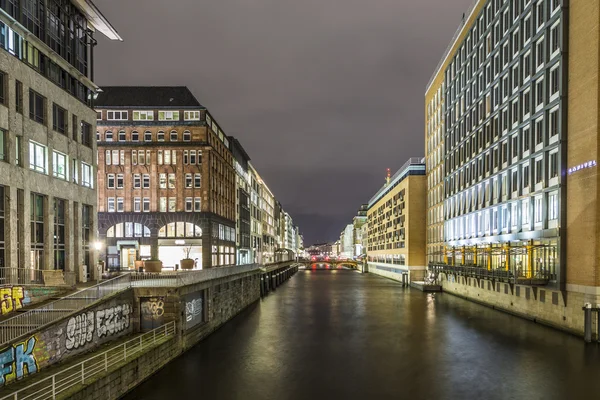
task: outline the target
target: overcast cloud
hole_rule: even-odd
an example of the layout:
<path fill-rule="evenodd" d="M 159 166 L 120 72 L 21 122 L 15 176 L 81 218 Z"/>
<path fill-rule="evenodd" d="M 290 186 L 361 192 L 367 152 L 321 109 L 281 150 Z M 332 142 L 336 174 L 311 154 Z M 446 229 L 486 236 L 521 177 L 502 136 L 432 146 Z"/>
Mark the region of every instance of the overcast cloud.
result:
<path fill-rule="evenodd" d="M 220 0 L 216 1 L 182 0 L 95 0 L 96 4 L 124 38 L 124 42 L 110 42 L 99 36 L 95 56 L 96 82 L 101 85 L 184 85 L 189 87 L 200 102 L 212 112 L 227 134 L 236 136 L 249 154 L 255 167 L 304 234 L 306 245 L 319 241 L 335 240 L 345 225 L 349 223 L 361 203 L 366 203 L 384 182 L 386 168 L 397 169 L 410 157 L 424 155 L 424 93 L 425 87 L 471 0 L 306 0 L 293 2 L 285 0 Z"/>

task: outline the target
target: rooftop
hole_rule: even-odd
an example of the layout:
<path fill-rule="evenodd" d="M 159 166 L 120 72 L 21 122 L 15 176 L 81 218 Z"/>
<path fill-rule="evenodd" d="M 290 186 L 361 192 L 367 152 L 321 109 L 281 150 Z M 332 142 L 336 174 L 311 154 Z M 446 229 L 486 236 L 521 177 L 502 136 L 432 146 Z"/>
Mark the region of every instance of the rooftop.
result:
<path fill-rule="evenodd" d="M 187 87 L 183 86 L 102 86 L 94 107 L 100 108 L 117 107 L 164 108 L 185 108 L 190 107 L 199 108 L 204 108 L 198 101 Z"/>
<path fill-rule="evenodd" d="M 105 35 L 108 39 L 113 40 L 124 41 L 122 39 L 116 30 L 104 16 L 97 7 L 91 0 L 71 0 L 73 4 L 77 6 L 86 17 L 89 23 L 98 31 Z"/>
<path fill-rule="evenodd" d="M 369 201 L 369 207 L 373 206 L 379 200 L 390 190 L 398 183 L 413 172 L 412 175 L 425 175 L 425 163 L 424 158 L 413 157 L 408 160 L 391 178 L 388 184 L 384 185 Z"/>

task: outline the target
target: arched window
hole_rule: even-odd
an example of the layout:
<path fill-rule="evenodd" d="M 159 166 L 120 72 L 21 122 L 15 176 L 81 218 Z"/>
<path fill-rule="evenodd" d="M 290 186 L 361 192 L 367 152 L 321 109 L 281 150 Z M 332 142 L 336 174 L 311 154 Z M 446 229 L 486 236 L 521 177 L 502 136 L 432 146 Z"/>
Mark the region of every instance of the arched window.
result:
<path fill-rule="evenodd" d="M 139 135 L 138 131 L 134 131 L 136 130 L 132 131 L 131 135 L 131 139 L 132 141 L 137 142 L 139 141 Z"/>
<path fill-rule="evenodd" d="M 142 224 L 138 223 L 128 222 L 123 223 L 119 223 L 107 229 L 106 238 L 127 238 L 138 237 L 138 238 L 151 236 L 150 229 L 146 226 Z"/>
<path fill-rule="evenodd" d="M 158 237 L 168 238 L 183 237 L 191 238 L 198 237 L 202 237 L 202 229 L 198 226 L 191 223 L 177 222 L 173 222 L 164 226 L 159 230 Z"/>
<path fill-rule="evenodd" d="M 165 139 L 165 135 L 164 131 L 159 131 L 157 134 L 157 141 L 164 141 Z"/>
<path fill-rule="evenodd" d="M 101 135 L 99 131 L 96 132 L 97 136 L 97 141 L 100 141 L 101 139 Z"/>
<path fill-rule="evenodd" d="M 145 131 L 144 136 L 144 141 L 148 142 L 151 141 L 152 141 L 152 135 L 151 131 Z"/>
<path fill-rule="evenodd" d="M 177 141 L 178 139 L 178 132 L 176 130 L 172 130 L 170 133 L 170 141 Z"/>
<path fill-rule="evenodd" d="M 119 142 L 123 142 L 126 141 L 126 132 L 124 130 L 120 130 L 118 136 L 118 140 Z"/>
<path fill-rule="evenodd" d="M 188 130 L 187 130 L 183 132 L 183 141 L 191 141 L 191 132 Z"/>
<path fill-rule="evenodd" d="M 108 130 L 105 134 L 105 141 L 110 142 L 114 141 L 113 140 L 113 135 L 112 131 Z"/>

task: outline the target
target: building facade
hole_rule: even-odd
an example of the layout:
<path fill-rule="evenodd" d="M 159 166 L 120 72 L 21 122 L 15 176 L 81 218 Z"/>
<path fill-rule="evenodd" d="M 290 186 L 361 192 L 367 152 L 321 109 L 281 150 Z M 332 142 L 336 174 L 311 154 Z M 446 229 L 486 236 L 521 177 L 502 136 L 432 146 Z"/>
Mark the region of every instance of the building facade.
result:
<path fill-rule="evenodd" d="M 559 207 L 559 200 L 564 194 L 565 178 L 560 172 L 564 167 L 564 151 L 559 144 L 565 139 L 563 123 L 566 119 L 565 98 L 561 96 L 565 60 L 561 50 L 561 41 L 565 34 L 564 14 L 558 1 L 529 1 L 515 2 L 481 1 L 472 11 L 479 15 L 470 26 L 462 28 L 460 40 L 445 58 L 436 75 L 428 99 L 435 93 L 427 106 L 437 122 L 441 110 L 444 123 L 440 125 L 433 123 L 430 138 L 443 131 L 444 227 L 444 243 L 443 260 L 451 264 L 483 266 L 490 269 L 513 269 L 521 277 L 537 276 L 557 283 L 561 281 L 560 254 L 561 242 L 560 227 L 564 225 L 564 216 Z M 432 186 L 428 196 L 439 199 L 437 186 Z M 429 175 L 435 185 L 439 169 L 431 169 Z M 437 161 L 436 154 L 428 153 L 431 158 Z M 439 221 L 439 216 L 435 215 L 432 221 Z"/>
<path fill-rule="evenodd" d="M 362 255 L 364 253 L 363 244 L 363 231 L 362 227 L 367 223 L 368 204 L 362 204 L 359 209 L 356 216 L 353 218 L 354 240 L 354 247 L 353 256 L 357 257 Z"/>
<path fill-rule="evenodd" d="M 214 119 L 186 87 L 105 87 L 95 103 L 97 112 L 99 235 L 105 240 L 107 265 L 114 269 L 132 269 L 137 259 L 160 259 L 166 268 L 175 267 L 190 251 L 189 257 L 196 260 L 195 269 L 235 264 L 236 248 L 236 174 L 229 140 Z"/>
<path fill-rule="evenodd" d="M 62 270 L 68 283 L 97 277 L 95 245 L 97 224 L 96 173 L 95 113 L 91 105 L 98 88 L 93 82 L 93 49 L 96 43 L 95 33 L 100 32 L 112 40 L 122 40 L 117 33 L 91 1 L 79 2 L 65 0 L 31 1 L 25 2 L 0 2 L 0 29 L 0 162 L 0 284 L 43 283 L 41 270 Z"/>
<path fill-rule="evenodd" d="M 251 222 L 251 240 L 253 263 L 263 263 L 262 229 L 263 225 L 262 220 L 262 190 L 260 178 L 254 167 L 249 162 L 251 183 L 250 190 L 250 200 Z"/>
<path fill-rule="evenodd" d="M 231 151 L 234 157 L 234 163 L 236 174 L 236 241 L 237 255 L 236 260 L 238 265 L 243 265 L 252 263 L 253 259 L 251 245 L 251 228 L 250 205 L 250 188 L 251 182 L 249 168 L 249 164 L 250 158 L 238 140 L 230 136 Z"/>
<path fill-rule="evenodd" d="M 408 281 L 417 281 L 422 280 L 426 269 L 425 261 L 426 255 L 426 227 L 423 221 L 423 216 L 426 211 L 425 199 L 426 195 L 426 167 L 423 160 L 411 157 L 369 201 L 367 221 L 368 231 L 368 241 L 367 256 L 369 272 L 400 280 L 405 273 L 408 277 Z"/>
<path fill-rule="evenodd" d="M 504 271 L 514 285 L 495 283 L 495 292 L 490 281 L 480 288 L 466 289 L 463 281 L 444 279 L 444 290 L 464 295 L 577 332 L 583 329 L 581 306 L 585 303 L 597 304 L 600 300 L 598 212 L 598 189 L 600 182 L 597 169 L 599 116 L 597 96 L 600 91 L 600 3 L 596 0 L 561 1 L 557 0 L 491 1 L 479 0 L 467 13 L 427 88 L 426 109 L 431 108 L 432 94 L 441 88 L 443 117 L 444 164 L 444 240 L 443 263 L 448 266 L 470 265 L 497 272 Z"/>
<path fill-rule="evenodd" d="M 264 181 L 258 175 L 258 179 L 260 183 L 261 191 L 261 205 L 262 227 L 262 251 L 263 263 L 267 264 L 275 262 L 275 252 L 277 249 L 277 238 L 275 232 L 275 198 L 274 196 Z"/>

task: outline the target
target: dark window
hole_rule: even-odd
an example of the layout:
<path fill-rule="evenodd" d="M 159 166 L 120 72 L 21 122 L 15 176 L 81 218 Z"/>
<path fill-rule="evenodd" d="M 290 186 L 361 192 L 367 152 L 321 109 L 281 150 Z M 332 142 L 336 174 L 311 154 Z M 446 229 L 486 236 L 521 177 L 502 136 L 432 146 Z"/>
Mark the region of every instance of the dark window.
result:
<path fill-rule="evenodd" d="M 92 147 L 92 126 L 84 121 L 82 121 L 81 124 L 81 143 L 86 146 L 91 147 Z"/>
<path fill-rule="evenodd" d="M 23 87 L 22 83 L 18 80 L 16 80 L 15 86 L 16 90 L 15 95 L 15 102 L 16 110 L 19 114 L 23 112 Z"/>
<path fill-rule="evenodd" d="M 29 115 L 31 119 L 42 124 L 45 123 L 45 103 L 46 99 L 42 96 L 36 92 L 30 89 L 29 92 Z"/>
<path fill-rule="evenodd" d="M 88 266 L 88 271 L 92 266 L 91 264 L 90 249 L 92 237 L 92 220 L 93 222 L 92 216 L 93 206 L 82 204 L 82 234 L 83 250 L 84 254 L 83 259 L 83 264 Z"/>
<path fill-rule="evenodd" d="M 66 127 L 67 123 L 66 118 L 67 118 L 67 114 L 66 110 L 54 103 L 53 104 L 53 129 L 58 132 L 64 134 L 66 133 Z"/>
<path fill-rule="evenodd" d="M 78 120 L 76 116 L 77 115 L 72 115 L 72 137 L 74 141 L 77 141 L 78 139 Z"/>
<path fill-rule="evenodd" d="M 65 200 L 55 198 L 54 203 L 54 270 L 65 270 Z"/>
<path fill-rule="evenodd" d="M 550 154 L 550 178 L 554 178 L 558 176 L 558 153 L 554 153 Z"/>
<path fill-rule="evenodd" d="M 36 193 L 31 193 L 31 200 L 30 204 L 31 220 L 30 224 L 31 228 L 30 232 L 31 240 L 31 261 L 34 269 L 43 269 L 44 261 L 44 196 Z"/>
<path fill-rule="evenodd" d="M 5 104 L 6 104 L 6 91 L 7 93 L 6 86 L 7 81 L 8 83 L 8 78 L 6 74 L 4 72 L 0 72 L 0 103 Z"/>
<path fill-rule="evenodd" d="M 8 136 L 6 131 L 0 129 L 0 161 L 3 161 L 8 162 L 8 153 L 7 155 L 8 147 L 8 141 L 7 143 Z"/>

